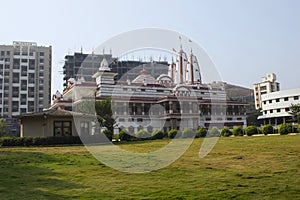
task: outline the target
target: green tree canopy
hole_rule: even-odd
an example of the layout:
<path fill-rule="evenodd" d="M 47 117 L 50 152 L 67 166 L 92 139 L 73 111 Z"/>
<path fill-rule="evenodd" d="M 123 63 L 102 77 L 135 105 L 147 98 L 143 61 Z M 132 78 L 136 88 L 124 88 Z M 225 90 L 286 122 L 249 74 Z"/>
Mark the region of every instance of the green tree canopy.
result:
<path fill-rule="evenodd" d="M 288 108 L 290 109 L 289 114 L 293 115 L 292 116 L 292 120 L 295 122 L 300 122 L 300 103 L 296 104 L 290 104 L 292 105 Z"/>
<path fill-rule="evenodd" d="M 95 104 L 95 108 L 97 115 L 98 121 L 101 127 L 105 127 L 113 133 L 113 129 L 116 122 L 114 118 L 113 117 L 111 105 L 111 100 L 112 99 L 108 98 L 102 101 L 96 101 Z"/>

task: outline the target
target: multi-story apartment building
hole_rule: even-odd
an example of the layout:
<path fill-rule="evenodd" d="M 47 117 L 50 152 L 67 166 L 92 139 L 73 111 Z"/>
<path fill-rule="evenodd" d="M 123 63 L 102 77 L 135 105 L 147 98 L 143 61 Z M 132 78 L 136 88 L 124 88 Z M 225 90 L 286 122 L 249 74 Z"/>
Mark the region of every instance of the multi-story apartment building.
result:
<path fill-rule="evenodd" d="M 0 113 L 2 117 L 9 117 L 29 112 L 37 112 L 49 107 L 51 103 L 51 79 L 52 57 L 52 47 L 39 46 L 34 42 L 15 42 L 11 45 L 0 45 L 0 105 Z"/>
<path fill-rule="evenodd" d="M 115 80 L 123 79 L 131 79 L 139 75 L 141 68 L 145 68 L 150 71 L 151 74 L 157 77 L 161 74 L 167 73 L 168 69 L 168 61 L 157 61 L 147 62 L 134 60 L 130 60 L 122 61 L 117 59 L 113 57 L 111 53 L 107 54 L 103 53 L 104 54 L 98 54 L 90 53 L 92 54 L 87 54 L 80 52 L 76 52 L 72 55 L 70 54 L 65 56 L 65 62 L 63 67 L 64 81 L 63 87 L 65 91 L 67 87 L 68 81 L 70 78 L 74 78 L 75 80 L 79 80 L 79 78 L 83 77 L 85 81 L 94 81 L 92 76 L 98 69 L 100 65 L 104 58 L 109 64 L 112 71 L 117 73 Z M 155 68 L 153 68 L 153 64 L 155 64 Z M 122 76 L 126 73 L 126 77 Z"/>
<path fill-rule="evenodd" d="M 295 88 L 297 89 L 292 89 L 279 91 L 267 94 L 262 95 L 262 115 L 258 117 L 262 122 L 263 124 L 267 124 L 278 125 L 284 123 L 291 122 L 292 120 L 292 116 L 290 113 L 290 106 L 293 104 L 299 104 L 300 102 L 300 88 Z"/>
<path fill-rule="evenodd" d="M 280 90 L 279 84 L 280 83 L 276 82 L 276 75 L 273 73 L 269 73 L 264 77 L 262 78 L 262 82 L 254 84 L 253 87 L 254 91 L 255 103 L 255 108 L 258 109 L 262 109 L 262 98 L 261 96 L 268 93 L 275 92 Z"/>

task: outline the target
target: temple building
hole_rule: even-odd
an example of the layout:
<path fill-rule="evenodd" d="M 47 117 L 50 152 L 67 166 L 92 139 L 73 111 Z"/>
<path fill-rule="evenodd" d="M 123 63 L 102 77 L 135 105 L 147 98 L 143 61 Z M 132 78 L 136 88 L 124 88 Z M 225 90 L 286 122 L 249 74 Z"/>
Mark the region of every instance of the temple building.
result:
<path fill-rule="evenodd" d="M 168 74 L 162 74 L 155 79 L 142 65 L 140 74 L 133 79 L 121 80 L 116 81 L 117 73 L 113 72 L 110 67 L 108 61 L 104 58 L 101 63 L 99 69 L 93 76 L 96 82 L 88 82 L 82 79 L 76 82 L 71 82 L 63 94 L 58 94 L 59 98 L 55 99 L 54 103 L 49 109 L 54 109 L 58 107 L 70 110 L 85 101 L 93 99 L 97 101 L 101 101 L 111 97 L 113 115 L 116 121 L 117 128 L 121 129 L 125 129 L 132 133 L 134 133 L 142 129 L 151 132 L 155 130 L 162 130 L 166 132 L 172 129 L 181 129 L 188 128 L 197 129 L 200 127 L 212 128 L 213 127 L 223 128 L 224 127 L 246 126 L 246 111 L 245 106 L 248 104 L 244 102 L 230 101 L 226 100 L 226 93 L 223 87 L 214 87 L 211 85 L 202 83 L 200 68 L 196 56 L 191 52 L 188 57 L 181 47 L 175 62 L 169 64 Z"/>

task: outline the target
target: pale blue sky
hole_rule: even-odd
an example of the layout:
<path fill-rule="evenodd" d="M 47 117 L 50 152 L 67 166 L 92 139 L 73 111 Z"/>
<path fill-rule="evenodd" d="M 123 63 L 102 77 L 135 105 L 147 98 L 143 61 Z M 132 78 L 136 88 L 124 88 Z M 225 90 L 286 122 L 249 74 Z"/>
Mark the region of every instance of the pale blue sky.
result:
<path fill-rule="evenodd" d="M 99 1 L 87 0 L 83 1 L 59 0 L 39 1 L 29 0 L 23 1 L 12 0 L 1 2 L 1 19 L 0 44 L 10 44 L 14 41 L 34 41 L 41 45 L 53 45 L 53 86 L 52 91 L 62 88 L 62 77 L 59 73 L 62 69 L 63 64 L 61 62 L 68 52 L 79 51 L 82 45 L 84 52 L 89 52 L 107 39 L 122 32 L 145 27 L 154 27 L 170 29 L 181 33 L 191 38 L 205 49 L 215 63 L 224 81 L 252 88 L 253 83 L 260 81 L 261 77 L 270 72 L 275 72 L 283 89 L 300 87 L 299 77 L 300 73 L 300 1 L 296 0 L 254 0 L 248 1 L 237 0 L 183 1 L 141 0 L 131 1 L 119 0 Z"/>

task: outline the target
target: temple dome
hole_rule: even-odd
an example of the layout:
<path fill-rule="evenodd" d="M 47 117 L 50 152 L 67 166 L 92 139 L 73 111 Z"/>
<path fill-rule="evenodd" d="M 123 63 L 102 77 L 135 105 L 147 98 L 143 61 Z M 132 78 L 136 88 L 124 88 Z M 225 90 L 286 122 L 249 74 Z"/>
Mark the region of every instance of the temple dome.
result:
<path fill-rule="evenodd" d="M 133 83 L 149 84 L 155 84 L 156 82 L 155 78 L 148 74 L 147 73 L 146 69 L 143 68 L 141 71 L 141 74 L 135 78 L 132 82 Z"/>

